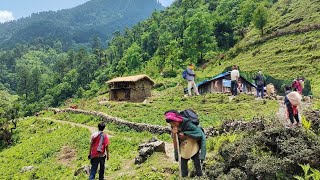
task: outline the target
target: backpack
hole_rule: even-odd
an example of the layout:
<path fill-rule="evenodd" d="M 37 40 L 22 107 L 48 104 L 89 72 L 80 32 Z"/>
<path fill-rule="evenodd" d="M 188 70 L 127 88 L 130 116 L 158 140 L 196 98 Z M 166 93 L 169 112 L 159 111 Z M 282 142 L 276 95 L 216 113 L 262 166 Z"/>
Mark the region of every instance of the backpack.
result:
<path fill-rule="evenodd" d="M 260 86 L 264 86 L 265 82 L 264 84 L 264 77 L 260 75 L 258 75 L 256 79 L 257 79 L 257 85 Z"/>
<path fill-rule="evenodd" d="M 182 72 L 182 76 L 185 80 L 187 76 L 187 70 L 185 70 Z"/>
<path fill-rule="evenodd" d="M 199 124 L 199 119 L 197 114 L 191 109 L 187 109 L 182 111 L 181 110 L 180 115 L 188 119 L 194 124 L 198 126 Z"/>

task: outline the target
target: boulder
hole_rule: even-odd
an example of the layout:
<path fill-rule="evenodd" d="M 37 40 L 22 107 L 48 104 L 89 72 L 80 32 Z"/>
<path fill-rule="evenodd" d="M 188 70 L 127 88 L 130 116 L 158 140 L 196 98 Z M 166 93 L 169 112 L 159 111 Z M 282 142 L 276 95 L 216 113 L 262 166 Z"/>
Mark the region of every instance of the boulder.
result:
<path fill-rule="evenodd" d="M 74 176 L 77 176 L 83 173 L 87 175 L 91 174 L 90 173 L 90 165 L 84 165 L 84 166 L 80 168 L 75 171 Z"/>
<path fill-rule="evenodd" d="M 311 97 L 309 96 L 304 96 L 303 99 L 303 101 L 307 103 L 311 103 Z"/>
<path fill-rule="evenodd" d="M 35 166 L 26 166 L 22 168 L 20 172 L 22 173 L 30 171 L 36 168 L 33 167 Z"/>
<path fill-rule="evenodd" d="M 276 99 L 279 100 L 284 100 L 286 98 L 283 96 L 276 96 Z"/>
<path fill-rule="evenodd" d="M 140 164 L 144 163 L 147 159 L 149 157 L 155 152 L 161 152 L 165 153 L 165 143 L 162 141 L 157 140 L 156 138 L 152 138 L 147 142 L 139 145 L 138 149 L 139 153 L 139 154 L 135 159 L 135 164 Z"/>

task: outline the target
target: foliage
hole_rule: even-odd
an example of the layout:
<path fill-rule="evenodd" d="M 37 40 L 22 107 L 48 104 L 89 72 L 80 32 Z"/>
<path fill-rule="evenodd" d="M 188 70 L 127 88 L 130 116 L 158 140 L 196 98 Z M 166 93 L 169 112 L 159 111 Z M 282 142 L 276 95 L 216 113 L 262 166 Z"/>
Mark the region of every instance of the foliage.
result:
<path fill-rule="evenodd" d="M 264 6 L 260 5 L 260 7 L 259 5 L 255 11 L 254 10 L 253 19 L 253 23 L 257 29 L 259 29 L 261 31 L 261 35 L 263 35 L 263 30 L 267 23 L 268 17 L 267 10 Z"/>
<path fill-rule="evenodd" d="M 54 177 L 69 178 L 73 177 L 72 169 L 57 162 L 58 153 L 63 146 L 67 146 L 76 149 L 76 159 L 71 163 L 78 167 L 85 161 L 88 147 L 87 143 L 89 134 L 87 130 L 79 128 L 73 128 L 66 125 L 62 126 L 51 122 L 40 121 L 35 119 L 25 119 L 27 120 L 20 121 L 16 132 L 14 135 L 15 145 L 0 152 L 0 160 L 1 164 L 0 173 L 4 179 L 10 179 L 15 178 L 19 179 L 40 178 L 50 178 Z M 36 168 L 29 172 L 23 173 L 19 173 L 23 166 L 33 166 Z"/>
<path fill-rule="evenodd" d="M 236 134 L 224 134 L 220 136 L 209 138 L 207 141 L 207 151 L 210 152 L 218 153 L 219 150 L 224 144 L 229 143 L 234 143 L 236 141 L 240 140 L 243 136 L 242 134 L 238 134 L 234 133 Z"/>
<path fill-rule="evenodd" d="M 309 164 L 304 165 L 300 164 L 301 168 L 303 169 L 304 175 L 305 176 L 294 176 L 295 179 L 300 180 L 310 180 L 308 179 L 319 180 L 320 178 L 320 171 L 316 169 L 311 168 Z"/>
<path fill-rule="evenodd" d="M 57 50 L 65 50 L 72 47 L 76 44 L 83 44 L 88 45 L 92 39 L 99 38 L 103 44 L 111 39 L 113 31 L 122 30 L 126 27 L 129 27 L 150 16 L 154 10 L 161 10 L 165 8 L 155 0 L 139 0 L 133 1 L 127 0 L 114 2 L 110 0 L 94 0 L 70 9 L 66 9 L 55 12 L 56 11 L 50 11 L 37 13 L 33 13 L 30 17 L 19 19 L 16 21 L 0 24 L 0 47 L 5 48 L 11 48 L 20 43 L 29 43 L 35 45 L 44 44 L 53 47 Z"/>
<path fill-rule="evenodd" d="M 30 118 L 20 121 L 18 128 L 14 136 L 15 145 L 9 148 L 0 151 L 0 161 L 2 165 L 0 169 L 1 176 L 5 179 L 10 179 L 14 178 L 21 179 L 38 177 L 45 178 L 59 177 L 68 179 L 73 178 L 73 172 L 77 169 L 89 163 L 86 159 L 89 145 L 88 139 L 90 135 L 89 131 L 83 128 L 73 127 L 69 125 L 57 123 L 48 119 L 44 119 L 40 118 Z M 107 128 L 106 132 L 110 135 L 110 160 L 106 162 L 107 166 L 106 175 L 108 177 L 122 170 L 123 166 L 130 162 L 138 153 L 137 148 L 139 144 L 148 140 L 154 136 L 147 132 L 139 132 L 112 124 L 107 124 Z M 68 146 L 76 151 L 75 158 L 70 161 L 70 165 L 61 164 L 58 157 L 63 146 Z M 60 118 L 65 117 L 67 121 L 80 122 L 96 125 L 101 121 L 90 116 L 79 115 L 71 116 L 60 116 Z M 25 166 L 33 166 L 36 168 L 30 172 L 20 173 L 21 168 Z M 157 138 L 169 140 L 169 135 L 162 135 Z M 155 167 L 163 169 L 167 166 L 167 162 L 163 164 Z M 163 177 L 163 173 L 159 172 L 154 175 L 156 177 Z M 144 172 L 135 175 L 144 176 L 150 173 Z M 88 178 L 82 174 L 78 178 L 83 179 Z M 130 169 L 138 168 L 132 164 Z M 165 154 L 160 156 L 164 158 Z M 154 158 L 153 162 L 157 161 Z"/>
<path fill-rule="evenodd" d="M 276 127 L 278 128 L 271 128 L 259 133 L 246 135 L 241 139 L 232 143 L 231 142 L 223 144 L 219 149 L 219 157 L 214 156 L 208 161 L 213 161 L 213 163 L 209 162 L 209 166 L 205 167 L 209 177 L 213 179 L 219 177 L 224 178 L 228 177 L 234 179 L 233 177 L 245 176 L 249 179 L 257 179 L 261 178 L 270 179 L 292 179 L 294 174 L 300 175 L 304 174 L 299 165 L 300 164 L 309 164 L 316 169 L 319 168 L 319 164 L 318 160 L 320 155 L 319 150 L 319 137 L 315 136 L 309 139 L 309 135 L 304 131 L 299 129 L 287 129 Z M 236 169 L 237 175 L 234 173 L 232 169 Z"/>
<path fill-rule="evenodd" d="M 304 128 L 308 131 L 310 130 L 312 123 L 311 121 L 306 120 L 306 119 L 304 116 L 301 121 L 302 121 L 302 124 Z"/>
<path fill-rule="evenodd" d="M 160 91 L 154 91 L 152 97 L 146 101 L 150 102 L 146 104 L 142 103 L 120 102 L 114 102 L 110 101 L 106 103 L 102 104 L 96 102 L 106 98 L 109 94 L 102 95 L 96 98 L 90 99 L 82 99 L 77 102 L 71 102 L 65 105 L 68 107 L 73 104 L 78 104 L 79 109 L 92 110 L 104 112 L 112 116 L 121 118 L 129 121 L 167 126 L 167 124 L 163 117 L 163 113 L 171 109 L 183 110 L 190 108 L 194 109 L 200 116 L 200 122 L 203 127 L 216 126 L 220 125 L 225 120 L 244 120 L 249 121 L 256 117 L 268 117 L 274 115 L 278 108 L 278 102 L 271 100 L 266 100 L 264 105 L 264 101 L 256 101 L 253 96 L 245 95 L 243 94 L 235 98 L 230 103 L 228 95 L 218 94 L 208 94 L 204 96 L 184 97 L 183 91 L 183 87 L 179 86 L 175 86 L 171 88 L 167 87 L 165 89 L 159 88 Z M 170 84 L 168 81 L 166 84 Z"/>
<path fill-rule="evenodd" d="M 11 145 L 12 143 L 12 131 L 16 128 L 17 118 L 21 115 L 19 111 L 20 110 L 20 106 L 17 101 L 16 102 L 17 98 L 18 97 L 10 95 L 8 92 L 4 91 L 0 91 L 0 141 L 0 151 L 4 146 Z"/>

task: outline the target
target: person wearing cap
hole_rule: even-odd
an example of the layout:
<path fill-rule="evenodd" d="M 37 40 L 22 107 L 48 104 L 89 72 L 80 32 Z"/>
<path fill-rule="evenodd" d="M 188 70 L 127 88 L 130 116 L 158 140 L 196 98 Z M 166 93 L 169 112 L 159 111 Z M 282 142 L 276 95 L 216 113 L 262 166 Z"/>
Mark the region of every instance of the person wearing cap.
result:
<path fill-rule="evenodd" d="M 181 174 L 182 177 L 188 177 L 188 160 L 192 158 L 196 171 L 196 176 L 202 176 L 203 174 L 201 168 L 201 162 L 205 161 L 206 153 L 206 137 L 204 133 L 201 128 L 194 124 L 188 119 L 181 116 L 178 111 L 174 110 L 170 110 L 165 113 L 166 122 L 170 124 L 172 129 L 171 130 L 173 138 L 175 160 L 178 161 L 180 158 Z M 178 153 L 178 148 L 180 151 Z M 179 158 L 179 154 L 180 152 L 180 157 Z M 178 138 L 178 143 L 177 141 Z"/>
<path fill-rule="evenodd" d="M 264 77 L 261 71 L 258 71 L 258 73 L 256 77 L 254 79 L 256 83 L 257 88 L 256 89 L 257 92 L 256 95 L 259 99 L 259 97 L 263 98 L 264 96 L 264 88 L 265 82 Z"/>
<path fill-rule="evenodd" d="M 189 65 L 186 71 L 187 71 L 186 75 L 186 79 L 188 84 L 188 95 L 191 96 L 192 96 L 191 89 L 193 88 L 195 94 L 198 95 L 199 95 L 198 89 L 195 82 L 195 76 L 196 76 L 193 70 L 194 69 L 194 65 L 193 64 L 189 64 Z"/>
<path fill-rule="evenodd" d="M 301 104 L 301 99 L 302 99 L 301 95 L 297 92 L 293 91 L 294 92 L 289 92 L 285 97 L 284 104 L 286 105 L 287 111 L 291 124 L 285 127 L 292 128 L 293 128 L 296 126 L 301 126 L 301 121 L 300 123 L 298 108 Z M 295 121 L 296 119 L 296 123 Z"/>

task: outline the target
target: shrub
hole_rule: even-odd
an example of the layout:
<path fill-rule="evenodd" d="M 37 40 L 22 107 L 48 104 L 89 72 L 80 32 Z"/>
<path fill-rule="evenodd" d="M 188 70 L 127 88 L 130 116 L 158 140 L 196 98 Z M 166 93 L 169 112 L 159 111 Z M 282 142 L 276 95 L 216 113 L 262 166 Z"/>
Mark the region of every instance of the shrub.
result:
<path fill-rule="evenodd" d="M 206 171 L 210 179 L 232 179 L 236 178 L 241 179 L 275 179 L 283 177 L 291 180 L 295 174 L 299 175 L 303 175 L 303 172 L 298 164 L 309 164 L 316 169 L 320 167 L 320 150 L 319 137 L 315 136 L 311 139 L 306 131 L 298 129 L 271 128 L 260 133 L 248 135 L 242 139 L 234 143 L 226 143 L 222 144 L 219 150 L 220 158 L 212 159 L 217 162 L 206 167 Z"/>
<path fill-rule="evenodd" d="M 168 70 L 170 71 L 164 71 L 163 70 L 162 75 L 164 78 L 177 77 L 177 72 L 172 70 Z"/>

